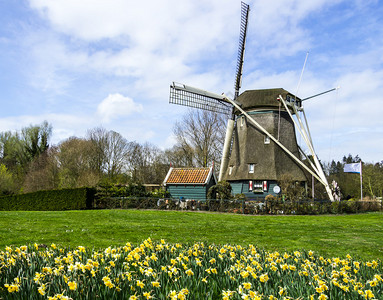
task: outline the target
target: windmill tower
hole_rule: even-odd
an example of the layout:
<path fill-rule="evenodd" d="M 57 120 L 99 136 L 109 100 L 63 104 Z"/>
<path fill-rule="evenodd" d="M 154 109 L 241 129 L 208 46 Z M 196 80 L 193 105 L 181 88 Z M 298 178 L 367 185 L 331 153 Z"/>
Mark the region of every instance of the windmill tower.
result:
<path fill-rule="evenodd" d="M 250 198 L 263 197 L 269 194 L 278 194 L 280 190 L 278 183 L 286 173 L 294 182 L 307 183 L 305 171 L 309 173 L 325 186 L 329 198 L 333 201 L 332 193 L 318 159 L 315 153 L 302 103 L 305 99 L 301 99 L 281 88 L 258 90 L 249 90 L 239 94 L 241 84 L 249 10 L 249 5 L 241 2 L 241 20 L 238 55 L 235 82 L 235 94 L 233 100 L 223 94 L 220 95 L 185 85 L 173 82 L 170 88 L 170 103 L 202 109 L 225 114 L 229 116 L 227 126 L 219 176 L 219 180 L 226 180 L 231 184 L 234 194 L 243 193 Z M 296 130 L 300 133 L 311 154 L 311 160 L 306 156 L 309 166 L 302 161 L 296 137 Z M 304 120 L 301 120 L 299 112 L 303 112 Z"/>

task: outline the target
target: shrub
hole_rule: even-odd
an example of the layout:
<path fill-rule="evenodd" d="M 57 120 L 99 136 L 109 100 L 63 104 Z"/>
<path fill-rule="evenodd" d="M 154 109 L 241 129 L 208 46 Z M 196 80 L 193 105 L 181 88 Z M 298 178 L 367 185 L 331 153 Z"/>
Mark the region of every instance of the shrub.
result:
<path fill-rule="evenodd" d="M 227 199 L 231 199 L 232 197 L 231 191 L 232 191 L 231 185 L 226 181 L 220 181 L 215 185 L 210 187 L 207 195 L 208 199 L 222 199 L 220 200 Z"/>
<path fill-rule="evenodd" d="M 93 205 L 95 190 L 91 188 L 78 188 L 76 189 L 67 189 L 57 190 L 41 191 L 30 193 L 1 197 L 0 198 L 0 210 L 5 210 L 9 211 L 14 210 L 37 211 L 56 211 L 67 210 L 90 209 Z"/>

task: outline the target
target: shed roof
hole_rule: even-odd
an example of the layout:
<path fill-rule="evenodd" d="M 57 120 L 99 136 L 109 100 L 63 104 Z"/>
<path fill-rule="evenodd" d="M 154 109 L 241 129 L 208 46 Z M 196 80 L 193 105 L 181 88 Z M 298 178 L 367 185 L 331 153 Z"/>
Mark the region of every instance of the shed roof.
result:
<path fill-rule="evenodd" d="M 209 168 L 170 168 L 170 169 L 164 181 L 164 185 L 169 184 L 207 184 L 213 174 L 213 168 L 211 167 Z"/>

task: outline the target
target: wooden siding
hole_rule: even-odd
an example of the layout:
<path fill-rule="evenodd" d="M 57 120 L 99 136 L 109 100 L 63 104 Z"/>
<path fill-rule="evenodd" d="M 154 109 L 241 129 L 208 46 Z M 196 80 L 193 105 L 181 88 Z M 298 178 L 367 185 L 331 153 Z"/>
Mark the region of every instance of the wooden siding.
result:
<path fill-rule="evenodd" d="M 171 197 L 176 199 L 182 197 L 185 199 L 203 200 L 207 200 L 207 194 L 210 187 L 216 184 L 216 179 L 213 172 L 213 167 L 209 168 L 170 168 L 169 172 L 164 181 L 164 184 Z"/>
<path fill-rule="evenodd" d="M 243 183 L 241 182 L 231 182 L 230 184 L 232 188 L 232 194 L 234 195 L 243 193 Z"/>
<path fill-rule="evenodd" d="M 274 196 L 278 196 L 273 192 L 273 188 L 277 185 L 277 181 L 268 181 L 268 190 L 265 192 L 259 192 L 255 193 L 249 191 L 249 181 L 236 181 L 234 182 L 229 182 L 232 187 L 232 194 L 234 195 L 242 193 L 249 199 L 265 198 L 266 196 L 270 194 Z"/>
<path fill-rule="evenodd" d="M 168 185 L 166 190 L 170 193 L 172 198 L 178 198 L 183 197 L 184 199 L 205 200 L 207 195 L 207 190 L 208 190 L 206 186 L 197 186 L 185 185 L 187 186 L 179 185 Z"/>

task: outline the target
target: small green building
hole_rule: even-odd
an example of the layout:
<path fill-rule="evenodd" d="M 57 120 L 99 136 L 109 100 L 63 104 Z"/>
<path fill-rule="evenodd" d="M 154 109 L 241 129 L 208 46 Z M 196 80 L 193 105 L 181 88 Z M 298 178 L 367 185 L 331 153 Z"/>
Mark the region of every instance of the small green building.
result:
<path fill-rule="evenodd" d="M 208 168 L 170 168 L 163 183 L 166 189 L 170 194 L 172 198 L 180 198 L 198 200 L 206 200 L 209 188 L 217 183 L 216 177 L 213 171 L 213 167 Z"/>

